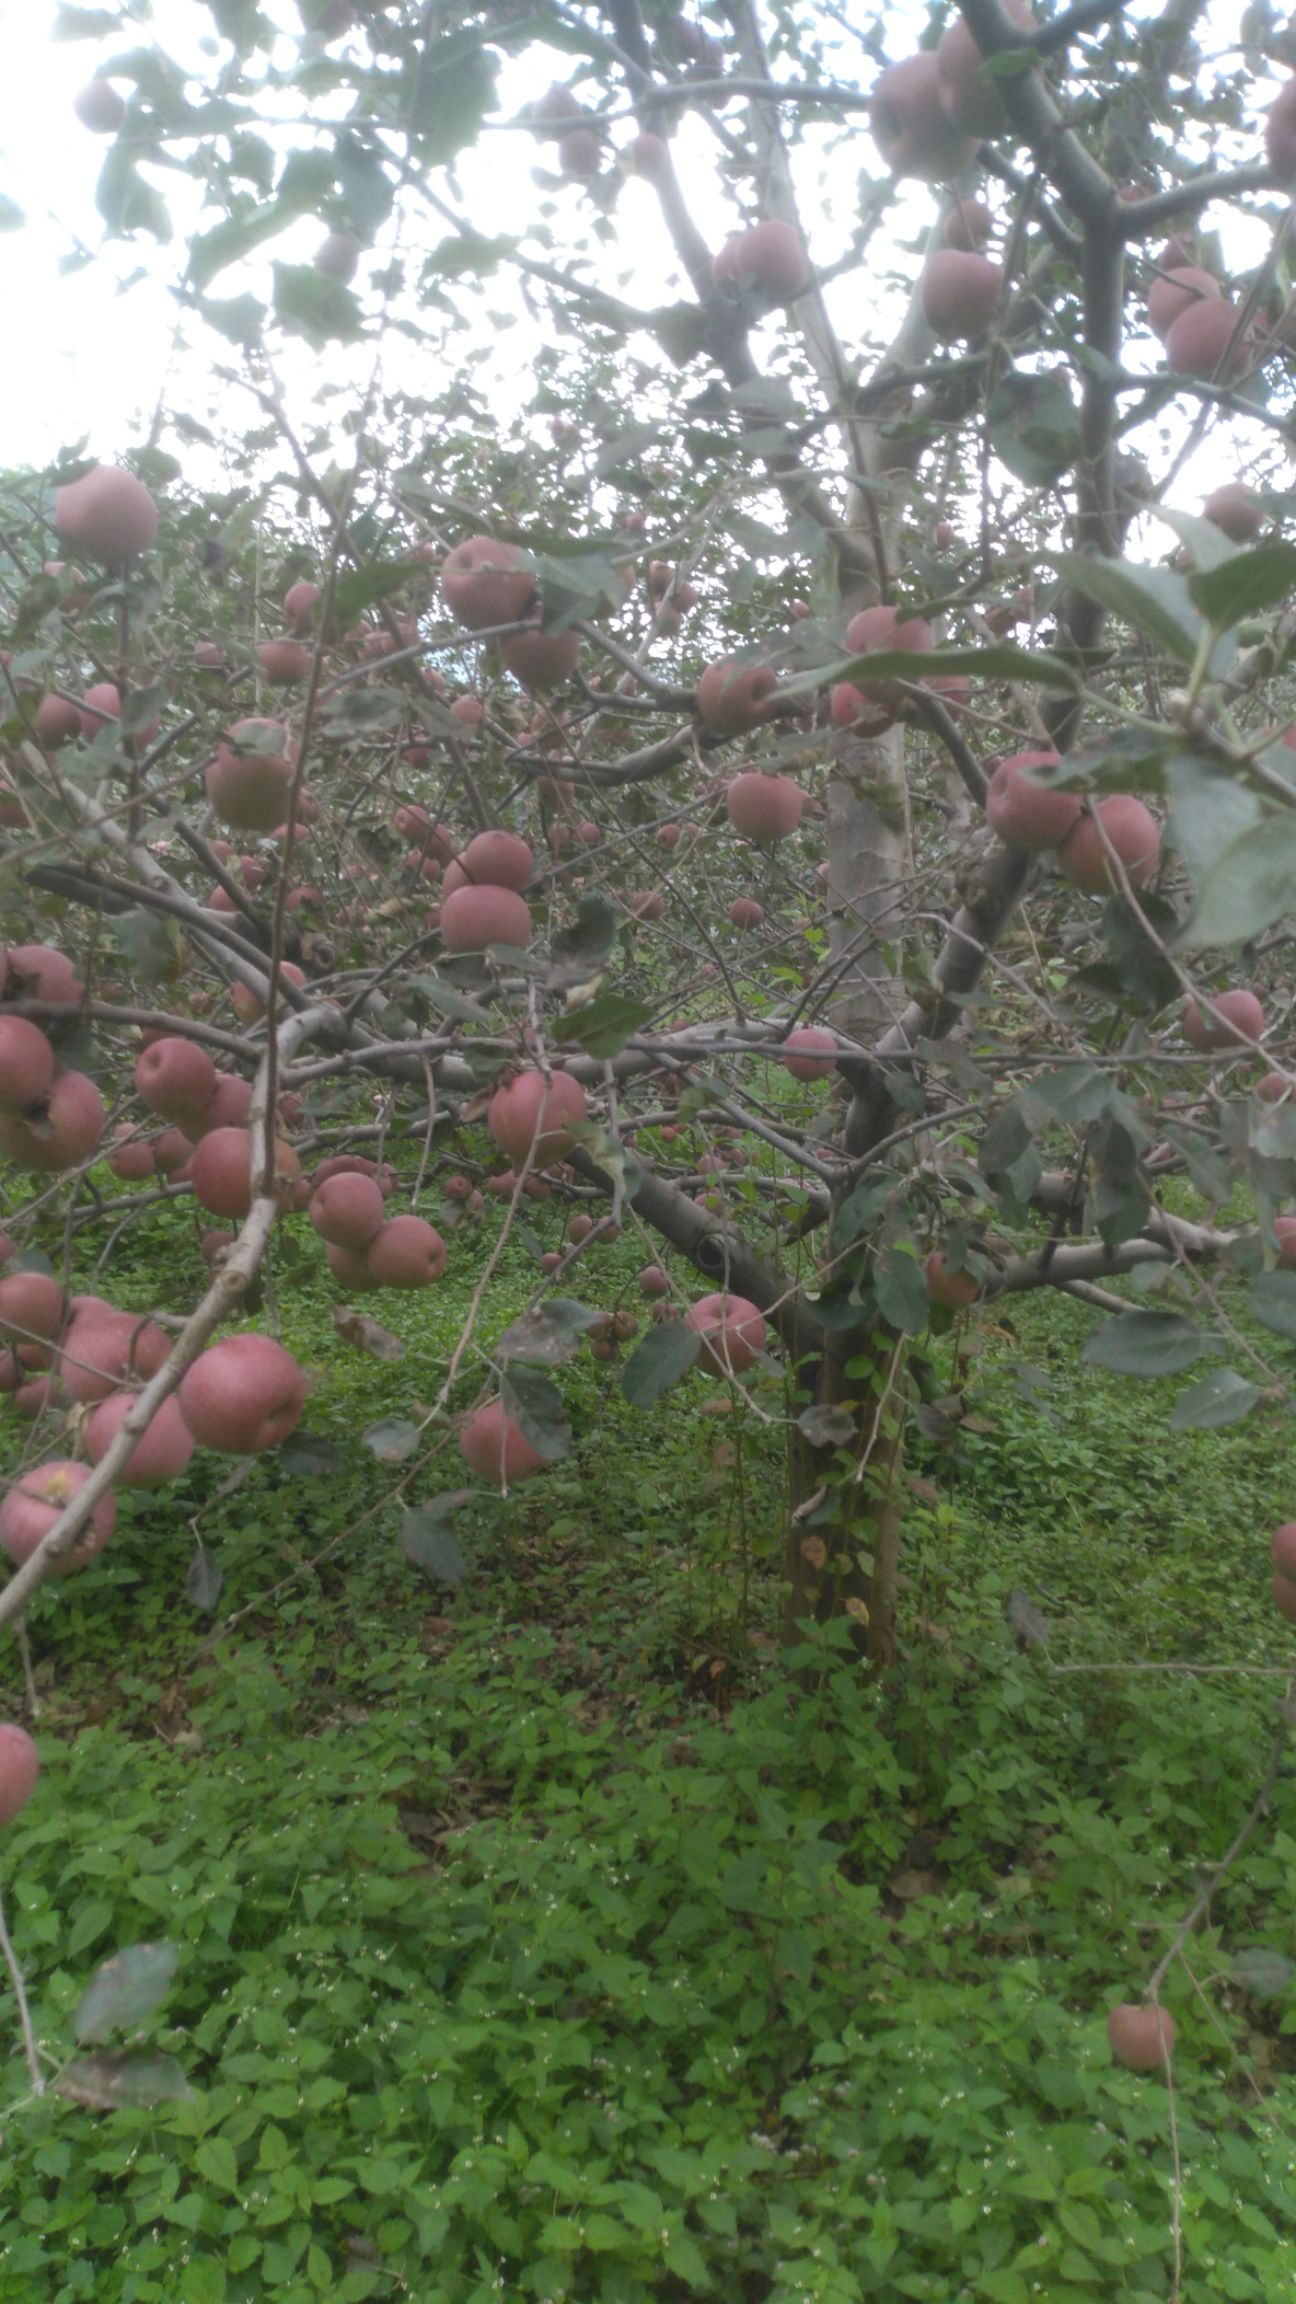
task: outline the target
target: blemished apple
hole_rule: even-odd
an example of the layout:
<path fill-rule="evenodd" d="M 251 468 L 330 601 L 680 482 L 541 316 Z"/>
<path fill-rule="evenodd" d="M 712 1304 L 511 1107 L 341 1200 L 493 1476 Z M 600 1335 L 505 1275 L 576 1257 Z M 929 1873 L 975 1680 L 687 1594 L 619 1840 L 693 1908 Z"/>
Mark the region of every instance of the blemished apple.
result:
<path fill-rule="evenodd" d="M 505 830 L 485 830 L 473 836 L 455 860 L 466 883 L 490 884 L 520 892 L 527 886 L 534 869 L 534 853 L 527 840 Z M 452 893 L 450 877 L 446 874 L 446 894 Z"/>
<path fill-rule="evenodd" d="M 80 123 L 94 134 L 116 135 L 126 119 L 126 103 L 119 91 L 106 78 L 95 76 L 73 98 L 73 111 Z"/>
<path fill-rule="evenodd" d="M 764 908 L 757 900 L 746 897 L 737 897 L 730 904 L 729 917 L 732 924 L 741 932 L 748 932 L 760 926 L 765 918 Z"/>
<path fill-rule="evenodd" d="M 56 1055 L 47 1037 L 38 1026 L 20 1017 L 0 1014 L 0 1109 L 18 1113 L 47 1096 L 54 1083 Z"/>
<path fill-rule="evenodd" d="M 920 285 L 923 314 L 939 342 L 965 341 L 983 334 L 992 323 L 1003 285 L 1002 266 L 982 254 L 956 250 L 947 246 L 933 252 L 925 264 Z"/>
<path fill-rule="evenodd" d="M 49 1345 L 56 1341 L 63 1327 L 67 1301 L 64 1289 L 52 1275 L 34 1271 L 9 1273 L 0 1280 L 0 1343 L 23 1344 L 33 1341 Z"/>
<path fill-rule="evenodd" d="M 82 999 L 82 986 L 71 961 L 57 949 L 46 945 L 24 945 L 9 947 L 0 966 L 4 998 L 21 998 L 76 1005 Z"/>
<path fill-rule="evenodd" d="M 1202 267 L 1190 265 L 1159 273 L 1149 287 L 1147 298 L 1147 319 L 1152 333 L 1164 344 L 1175 321 L 1187 310 L 1205 301 L 1222 299 L 1222 283 L 1215 275 Z"/>
<path fill-rule="evenodd" d="M 1082 795 L 1069 791 L 1048 789 L 1033 780 L 1033 772 L 1059 766 L 1061 757 L 1054 751 L 1044 749 L 1019 753 L 1001 761 L 990 778 L 985 805 L 988 825 L 1007 846 L 1020 852 L 1035 853 L 1058 846 L 1075 827 L 1082 813 Z"/>
<path fill-rule="evenodd" d="M 480 952 L 492 945 L 524 950 L 530 943 L 534 925 L 528 904 L 516 891 L 488 883 L 460 887 L 442 904 L 439 927 L 443 944 L 449 953 Z"/>
<path fill-rule="evenodd" d="M 1204 1006 L 1191 996 L 1186 1000 L 1183 1016 L 1184 1037 L 1190 1046 L 1199 1051 L 1234 1050 L 1256 1043 L 1262 1038 L 1265 1026 L 1264 1008 L 1256 994 L 1244 988 L 1218 992 L 1210 997 L 1209 1005 Z"/>
<path fill-rule="evenodd" d="M 756 771 L 746 771 L 731 780 L 725 790 L 726 811 L 733 829 L 745 837 L 769 843 L 780 841 L 795 832 L 801 821 L 805 803 L 805 792 L 794 780 L 780 775 L 771 775 Z"/>
<path fill-rule="evenodd" d="M 722 1291 L 712 1293 L 694 1302 L 685 1316 L 685 1324 L 702 1338 L 700 1362 L 719 1374 L 739 1374 L 750 1368 L 765 1348 L 765 1320 L 758 1306 L 737 1294 Z"/>
<path fill-rule="evenodd" d="M 14 1483 L 0 1504 L 0 1547 L 18 1567 L 37 1551 L 66 1508 L 93 1475 L 90 1466 L 56 1458 L 29 1470 Z M 110 1489 L 93 1506 L 89 1519 L 73 1547 L 52 1571 L 61 1577 L 89 1564 L 106 1545 L 116 1524 L 117 1502 Z"/>
<path fill-rule="evenodd" d="M 783 302 L 801 295 L 811 282 L 812 272 L 801 237 L 793 224 L 779 219 L 767 219 L 727 239 L 713 260 L 713 275 L 717 285 L 732 282 L 741 288 L 752 287 Z"/>
<path fill-rule="evenodd" d="M 168 1035 L 151 1042 L 138 1057 L 134 1073 L 136 1092 L 152 1112 L 184 1128 L 200 1120 L 216 1091 L 217 1074 L 213 1061 L 204 1048 L 178 1035 Z"/>
<path fill-rule="evenodd" d="M 943 106 L 944 82 L 936 52 L 926 49 L 885 68 L 873 83 L 868 110 L 869 131 L 886 167 L 897 176 L 914 176 L 928 181 L 952 180 L 975 159 L 978 140 L 957 130 Z"/>
<path fill-rule="evenodd" d="M 770 704 L 778 689 L 777 673 L 769 665 L 740 665 L 728 659 L 709 664 L 699 680 L 697 690 L 697 712 L 704 726 L 717 735 L 734 736 L 750 732 L 768 720 Z"/>
<path fill-rule="evenodd" d="M 37 1115 L 0 1114 L 0 1150 L 21 1167 L 38 1174 L 62 1173 L 91 1159 L 101 1143 L 106 1113 L 100 1092 L 86 1074 L 69 1070 L 58 1075 Z"/>
<path fill-rule="evenodd" d="M 35 1789 L 39 1773 L 39 1761 L 36 1744 L 27 1731 L 17 1723 L 0 1723 L 0 1828 L 11 1823 L 27 1804 Z"/>
<path fill-rule="evenodd" d="M 305 1378 L 295 1359 L 271 1337 L 249 1332 L 228 1337 L 207 1348 L 186 1372 L 177 1394 L 184 1421 L 197 1443 L 223 1453 L 252 1456 L 279 1445 L 297 1425 L 305 1405 Z"/>
<path fill-rule="evenodd" d="M 1172 2057 L 1175 2039 L 1175 2026 L 1170 2013 L 1156 2004 L 1121 2003 L 1108 2012 L 1106 2029 L 1109 2047 L 1113 2060 L 1133 2072 L 1147 2074 L 1166 2069 Z"/>
<path fill-rule="evenodd" d="M 800 1026 L 788 1034 L 779 1047 L 779 1054 L 784 1067 L 792 1077 L 804 1082 L 813 1082 L 829 1077 L 835 1070 L 840 1049 L 836 1034 L 826 1027 Z"/>
<path fill-rule="evenodd" d="M 505 1486 L 542 1471 L 545 1460 L 526 1438 L 520 1427 L 497 1399 L 485 1403 L 466 1418 L 459 1431 L 458 1444 L 461 1457 L 470 1470 L 496 1486 Z"/>
<path fill-rule="evenodd" d="M 935 50 L 941 81 L 942 103 L 949 120 L 960 131 L 980 139 L 994 138 L 1004 127 L 1005 114 L 997 81 L 987 68 L 986 59 L 966 21 L 956 13 Z M 1026 0 L 1005 0 L 1006 14 L 1025 35 L 1034 31 L 1036 19 Z"/>
<path fill-rule="evenodd" d="M 1160 860 L 1160 830 L 1154 815 L 1132 795 L 1114 794 L 1097 802 L 1090 812 L 1082 814 L 1058 850 L 1059 870 L 1077 889 L 1090 894 L 1107 894 L 1120 885 L 1109 847 L 1133 887 L 1143 887 L 1155 876 Z"/>
<path fill-rule="evenodd" d="M 60 539 L 72 549 L 113 567 L 149 549 L 155 542 L 159 524 L 159 510 L 146 486 L 133 474 L 119 467 L 100 464 L 56 492 L 55 525 Z"/>
<path fill-rule="evenodd" d="M 536 627 L 513 633 L 500 639 L 498 647 L 501 662 L 527 692 L 534 695 L 544 694 L 569 680 L 576 671 L 581 649 L 581 635 L 574 629 L 551 634 Z"/>
<path fill-rule="evenodd" d="M 308 1212 L 313 1227 L 326 1242 L 344 1247 L 357 1254 L 363 1254 L 385 1223 L 385 1204 L 381 1189 L 371 1176 L 353 1173 L 336 1173 L 321 1183 L 316 1179 Z"/>
<path fill-rule="evenodd" d="M 177 1398 L 173 1394 L 159 1405 L 113 1478 L 117 1487 L 151 1489 L 175 1479 L 187 1468 L 196 1444 L 184 1420 Z M 93 1409 L 85 1429 L 86 1448 L 92 1463 L 97 1465 L 110 1449 L 138 1397 L 134 1392 L 113 1392 Z"/>
<path fill-rule="evenodd" d="M 236 724 L 218 747 L 204 774 L 207 797 L 216 815 L 234 831 L 272 832 L 284 822 L 294 773 L 287 730 L 280 723 L 249 718 Z"/>
<path fill-rule="evenodd" d="M 385 1221 L 365 1250 L 365 1258 L 371 1278 L 381 1287 L 412 1289 L 424 1287 L 439 1278 L 445 1267 L 447 1252 L 443 1238 L 431 1223 L 415 1214 L 406 1213 Z"/>
<path fill-rule="evenodd" d="M 981 1283 L 967 1270 L 951 1271 L 940 1251 L 933 1251 L 925 1260 L 924 1271 L 929 1301 L 950 1310 L 966 1309 L 978 1300 L 982 1292 Z"/>
<path fill-rule="evenodd" d="M 529 612 L 535 601 L 535 581 L 530 558 L 519 546 L 481 535 L 467 540 L 448 553 L 441 572 L 441 594 L 450 613 L 472 631 L 520 622 Z"/>
<path fill-rule="evenodd" d="M 200 1206 L 213 1215 L 242 1220 L 249 1214 L 255 1190 L 260 1187 L 264 1149 L 260 1131 L 254 1136 L 246 1127 L 223 1127 L 204 1132 L 194 1147 L 191 1172 L 194 1195 Z M 274 1184 L 276 1201 L 282 1210 L 292 1207 L 302 1172 L 295 1150 L 280 1139 L 275 1144 Z"/>
<path fill-rule="evenodd" d="M 521 1071 L 493 1092 L 488 1109 L 486 1126 L 493 1142 L 514 1164 L 528 1161 L 534 1168 L 546 1168 L 564 1157 L 575 1141 L 570 1131 L 587 1121 L 587 1105 L 584 1089 L 570 1074 L 555 1070 L 550 1077 L 535 1069 Z"/>

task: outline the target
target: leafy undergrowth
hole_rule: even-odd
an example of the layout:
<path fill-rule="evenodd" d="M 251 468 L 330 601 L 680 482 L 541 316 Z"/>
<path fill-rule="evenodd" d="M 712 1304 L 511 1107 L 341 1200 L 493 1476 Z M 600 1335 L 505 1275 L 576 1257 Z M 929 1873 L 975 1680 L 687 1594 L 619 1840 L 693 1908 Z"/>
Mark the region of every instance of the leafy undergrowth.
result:
<path fill-rule="evenodd" d="M 409 1349 L 389 1366 L 338 1345 L 315 1280 L 283 1291 L 285 1339 L 332 1373 L 309 1422 L 337 1455 L 313 1480 L 264 1464 L 223 1498 L 209 1468 L 171 1498 L 132 1504 L 101 1565 L 40 1599 L 31 1624 L 44 1770 L 37 1796 L 3 1840 L 5 1898 L 43 2043 L 61 2059 L 88 1973 L 120 1946 L 166 1938 L 180 1954 L 174 1984 L 142 2036 L 181 2064 L 195 2094 L 157 2109 L 95 2112 L 53 2093 L 33 2102 L 16 2055 L 5 2086 L 0 2292 L 5 2304 L 305 2304 L 317 2298 L 480 2304 L 504 2296 L 582 2304 L 854 2304 L 857 2298 L 1147 2304 L 1174 2294 L 1169 2091 L 1110 2065 L 1103 2024 L 1112 1999 L 1134 1998 L 1262 1779 L 1291 1638 L 1268 1608 L 1265 1535 L 1296 1509 L 1281 1422 L 1170 1437 L 1161 1386 L 1134 1387 L 1076 1363 L 1091 1316 L 1068 1304 L 1031 1306 L 990 1332 L 956 1439 L 916 1468 L 902 1679 L 879 1695 L 835 1645 L 806 1643 L 795 1683 L 774 1649 L 779 1468 L 767 1427 L 701 1415 L 702 1378 L 645 1420 L 619 1406 L 614 1374 L 584 1358 L 561 1373 L 580 1444 L 572 1461 L 467 1522 L 468 1579 L 454 1592 L 419 1581 L 396 1551 L 394 1506 L 349 1531 L 392 1480 L 357 1435 L 433 1396 L 467 1296 L 467 1243 L 445 1288 L 382 1309 Z M 1296 2276 L 1296 2011 L 1281 1987 L 1296 1905 L 1296 1808 L 1290 1778 L 1171 1975 L 1185 2295 L 1273 2301 Z M 194 1515 L 225 1580 L 216 1615 L 197 1615 L 182 1593 Z M 1020 1648 L 1007 1609 L 1017 1590 L 1041 1613 L 1046 1639 Z M 525 1266 L 505 1256 L 494 1310 L 517 1304 Z M 412 1494 L 458 1484 L 456 1465 L 421 1467 Z M 13 1653 L 0 1703 L 18 1716 Z M 1176 1660 L 1229 1673 L 1148 1670 Z"/>

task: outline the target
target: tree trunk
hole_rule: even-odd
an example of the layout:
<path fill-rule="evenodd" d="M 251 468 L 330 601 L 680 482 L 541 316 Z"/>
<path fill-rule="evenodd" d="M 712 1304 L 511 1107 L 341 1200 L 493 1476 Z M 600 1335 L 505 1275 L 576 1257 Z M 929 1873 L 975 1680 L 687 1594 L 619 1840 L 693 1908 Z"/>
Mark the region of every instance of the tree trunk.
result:
<path fill-rule="evenodd" d="M 800 1429 L 793 1433 L 789 1457 L 789 1515 L 785 1573 L 784 1641 L 795 1646 L 807 1618 L 822 1624 L 843 1613 L 851 1620 L 857 1648 L 877 1668 L 886 1668 L 894 1658 L 903 1471 L 905 1344 L 879 1329 L 861 1329 L 833 1335 L 817 1369 L 814 1406 L 824 1412 L 845 1409 L 855 1424 L 850 1440 L 818 1445 Z"/>

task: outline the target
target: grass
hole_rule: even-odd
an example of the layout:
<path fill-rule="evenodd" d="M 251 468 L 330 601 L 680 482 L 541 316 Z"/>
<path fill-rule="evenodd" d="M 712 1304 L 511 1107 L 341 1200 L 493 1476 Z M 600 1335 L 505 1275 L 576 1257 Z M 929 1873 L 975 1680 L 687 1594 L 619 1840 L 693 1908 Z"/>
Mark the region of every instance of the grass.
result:
<path fill-rule="evenodd" d="M 141 2036 L 184 2068 L 194 2096 L 147 2111 L 31 2098 L 16 2054 L 5 2081 L 0 2296 L 6 2304 L 304 2304 L 319 2298 L 478 2304 L 507 2295 L 573 2304 L 856 2304 L 857 2298 L 1013 2304 L 1171 2298 L 1173 2162 L 1167 2086 L 1111 2067 L 1103 2021 L 1113 1999 L 1134 1998 L 1260 1783 L 1291 1648 L 1267 1601 L 1266 1531 L 1293 1512 L 1285 1430 L 1277 1417 L 1180 1437 L 1164 1425 L 1173 1385 L 1131 1385 L 1076 1361 L 1093 1316 L 1059 1299 L 1014 1308 L 967 1372 L 972 1423 L 918 1459 L 906 1557 L 904 1676 L 878 1692 L 829 1637 L 807 1643 L 796 1682 L 773 1647 L 781 1471 L 769 1426 L 704 1417 L 701 1377 L 644 1419 L 586 1354 L 559 1373 L 579 1442 L 573 1459 L 465 1522 L 466 1581 L 455 1591 L 420 1580 L 398 1554 L 391 1479 L 358 1436 L 434 1396 L 480 1254 L 464 1234 L 440 1288 L 376 1307 L 408 1351 L 386 1364 L 338 1343 L 312 1250 L 279 1302 L 286 1342 L 329 1373 L 308 1420 L 337 1456 L 312 1480 L 264 1463 L 223 1496 L 217 1466 L 129 1508 L 101 1565 L 39 1599 L 32 1625 L 44 1774 L 36 1798 L 4 1837 L 3 1889 L 43 2045 L 61 2061 L 88 1974 L 122 1946 L 165 1938 L 179 1950 L 175 1981 Z M 1296 1809 L 1290 1778 L 1171 1975 L 1185 2295 L 1273 2301 L 1296 2274 L 1296 2002 L 1285 1988 L 1296 1892 Z M 143 1305 L 176 1258 L 169 1229 L 140 1227 L 113 1293 Z M 214 1618 L 184 1598 L 193 1517 L 225 1580 Z M 486 1307 L 486 1336 L 517 1308 L 533 1267 L 510 1247 Z M 641 1258 L 630 1242 L 590 1258 L 597 1302 L 610 1302 Z M 1048 1645 L 1019 1648 L 1007 1610 L 1019 1590 L 1043 1613 Z M 413 1497 L 458 1485 L 458 1459 L 417 1467 Z M 1175 1660 L 1235 1668 L 1202 1676 L 1128 1669 Z M 0 1708 L 15 1717 L 23 1697 L 11 1651 Z"/>

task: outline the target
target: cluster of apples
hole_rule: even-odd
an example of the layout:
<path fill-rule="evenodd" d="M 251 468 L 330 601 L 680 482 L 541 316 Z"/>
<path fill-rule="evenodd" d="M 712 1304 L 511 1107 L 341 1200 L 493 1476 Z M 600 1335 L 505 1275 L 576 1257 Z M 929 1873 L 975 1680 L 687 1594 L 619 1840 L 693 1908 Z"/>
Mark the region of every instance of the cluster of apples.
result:
<path fill-rule="evenodd" d="M 394 1177 L 359 1155 L 337 1155 L 322 1163 L 313 1177 L 307 1206 L 310 1222 L 326 1245 L 327 1262 L 335 1278 L 349 1290 L 370 1290 L 378 1288 L 417 1289 L 433 1283 L 444 1270 L 447 1250 L 441 1235 L 430 1222 L 411 1212 L 388 1219 L 385 1204 L 395 1183 Z"/>
<path fill-rule="evenodd" d="M 1072 885 L 1084 893 L 1106 895 L 1119 885 L 1118 865 L 1134 888 L 1147 885 L 1158 871 L 1162 838 L 1156 817 L 1133 795 L 1111 794 L 1087 807 L 1079 794 L 1041 784 L 1035 777 L 1061 765 L 1058 753 L 1040 748 L 1001 759 L 991 776 L 985 803 L 988 823 L 1005 845 L 1025 854 L 1056 850 L 1059 869 Z"/>
<path fill-rule="evenodd" d="M 84 1440 L 92 1464 L 98 1463 L 116 1438 L 141 1386 L 161 1370 L 172 1345 L 160 1326 L 91 1293 L 69 1297 L 51 1275 L 25 1270 L 0 1279 L 0 1391 L 9 1392 L 22 1413 L 76 1407 L 87 1409 Z M 117 1485 L 150 1488 L 180 1476 L 198 1444 L 233 1454 L 254 1454 L 276 1445 L 292 1430 L 304 1407 L 305 1382 L 296 1360 L 271 1338 L 250 1333 L 233 1336 L 207 1348 L 186 1372 L 177 1391 L 159 1406 L 117 1476 Z M 24 1475 L 0 1506 L 0 1543 L 16 1562 L 26 1559 L 88 1476 L 88 1467 L 58 1459 Z M 69 1559 L 70 1567 L 81 1565 L 107 1542 L 116 1516 L 110 1494 L 96 1506 L 84 1540 Z"/>
<path fill-rule="evenodd" d="M 93 1081 L 81 1071 L 61 1068 L 56 1051 L 45 1031 L 27 1019 L 0 1011 L 0 1152 L 19 1167 L 37 1174 L 54 1174 L 78 1166 L 93 1155 L 101 1142 L 105 1119 L 103 1100 Z M 71 962 L 53 947 L 18 945 L 0 953 L 0 998 L 26 998 L 74 1005 L 81 1000 L 81 987 Z"/>
<path fill-rule="evenodd" d="M 553 635 L 541 629 L 533 562 L 522 547 L 499 539 L 479 535 L 461 542 L 448 553 L 441 569 L 441 593 L 447 609 L 467 630 L 498 635 L 496 644 L 501 661 L 529 694 L 542 695 L 573 676 L 580 656 L 580 636 L 574 629 Z"/>
<path fill-rule="evenodd" d="M 997 83 L 963 18 L 952 22 L 933 50 L 924 50 L 884 69 L 873 84 L 868 113 L 870 131 L 884 163 L 896 174 L 932 181 L 952 180 L 974 162 L 979 142 L 1001 134 L 1006 122 Z M 1007 0 L 1008 14 L 1025 35 L 1033 32 L 1037 19 L 1025 0 Z"/>
<path fill-rule="evenodd" d="M 410 860 L 426 880 L 440 883 L 440 906 L 428 914 L 428 926 L 438 928 L 445 951 L 457 955 L 479 952 L 496 943 L 519 951 L 528 947 L 533 935 L 532 912 L 522 892 L 531 883 L 536 860 L 530 844 L 519 835 L 500 828 L 481 830 L 459 848 L 444 825 L 430 823 L 425 810 L 416 804 L 404 804 L 393 818 L 397 829 L 415 841 Z"/>

